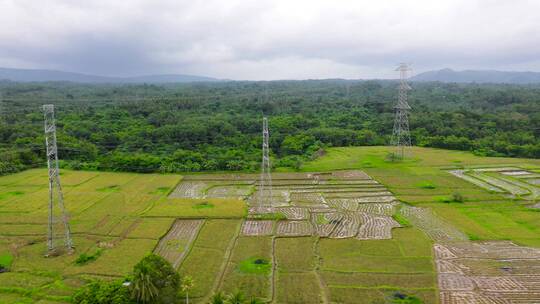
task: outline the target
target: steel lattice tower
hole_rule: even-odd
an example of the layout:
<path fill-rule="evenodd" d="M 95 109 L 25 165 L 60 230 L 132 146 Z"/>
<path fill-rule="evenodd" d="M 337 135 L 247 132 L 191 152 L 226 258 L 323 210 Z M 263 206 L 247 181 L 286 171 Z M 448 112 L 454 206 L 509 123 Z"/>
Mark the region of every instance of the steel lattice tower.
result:
<path fill-rule="evenodd" d="M 43 105 L 44 117 L 44 125 L 46 149 L 48 171 L 49 187 L 48 225 L 47 236 L 47 244 L 48 254 L 52 253 L 58 248 L 56 243 L 58 239 L 64 238 L 64 245 L 70 253 L 73 249 L 73 244 L 68 221 L 64 206 L 63 195 L 59 174 L 58 155 L 54 109 L 54 105 Z M 59 234 L 57 231 L 61 231 Z M 62 236 L 62 230 L 64 235 Z"/>
<path fill-rule="evenodd" d="M 407 83 L 407 72 L 411 70 L 408 65 L 402 62 L 396 70 L 400 72 L 400 80 L 398 98 L 398 104 L 394 107 L 395 111 L 395 115 L 392 139 L 392 144 L 396 149 L 396 155 L 402 159 L 404 156 L 405 148 L 411 146 L 411 140 L 410 136 L 408 115 L 411 108 L 408 103 L 407 98 L 407 92 L 412 89 Z"/>
<path fill-rule="evenodd" d="M 0 124 L 3 124 L 5 122 L 4 115 L 4 105 L 2 92 L 0 92 Z"/>
<path fill-rule="evenodd" d="M 259 191 L 259 200 L 258 205 L 261 209 L 266 208 L 272 208 L 272 182 L 270 170 L 271 167 L 269 153 L 269 138 L 268 121 L 266 117 L 263 117 L 263 133 L 262 156 L 262 164 L 260 180 Z"/>

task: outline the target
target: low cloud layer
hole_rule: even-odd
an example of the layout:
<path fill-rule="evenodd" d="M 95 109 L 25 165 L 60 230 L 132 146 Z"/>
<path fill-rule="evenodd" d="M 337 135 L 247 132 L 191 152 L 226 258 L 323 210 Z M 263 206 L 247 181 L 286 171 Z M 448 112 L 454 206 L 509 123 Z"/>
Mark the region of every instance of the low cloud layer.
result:
<path fill-rule="evenodd" d="M 230 0 L 226 1 L 140 0 L 120 1 L 0 0 L 2 26 L 0 30 L 0 66 L 20 68 L 45 68 L 113 76 L 129 76 L 145 74 L 170 73 L 192 74 L 234 79 L 250 79 L 361 78 L 380 78 L 395 77 L 394 67 L 400 62 L 411 62 L 416 72 L 446 67 L 458 69 L 491 69 L 540 71 L 540 32 L 539 23 L 540 1 L 532 0 L 413 0 L 409 1 L 393 0 L 382 1 L 358 0 L 327 1 L 307 0 Z"/>

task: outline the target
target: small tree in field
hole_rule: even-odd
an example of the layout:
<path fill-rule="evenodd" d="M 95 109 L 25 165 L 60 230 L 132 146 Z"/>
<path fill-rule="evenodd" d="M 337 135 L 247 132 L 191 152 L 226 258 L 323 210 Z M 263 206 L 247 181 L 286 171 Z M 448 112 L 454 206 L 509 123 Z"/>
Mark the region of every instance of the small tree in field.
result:
<path fill-rule="evenodd" d="M 189 304 L 189 292 L 194 286 L 194 282 L 191 276 L 186 276 L 182 279 L 181 284 L 181 288 L 182 292 L 185 292 L 186 296 L 186 304 Z"/>

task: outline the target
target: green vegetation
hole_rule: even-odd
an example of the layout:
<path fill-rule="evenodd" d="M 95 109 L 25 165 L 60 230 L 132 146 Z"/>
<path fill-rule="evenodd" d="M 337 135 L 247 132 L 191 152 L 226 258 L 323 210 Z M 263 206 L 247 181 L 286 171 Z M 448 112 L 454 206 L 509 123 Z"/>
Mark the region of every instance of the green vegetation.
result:
<path fill-rule="evenodd" d="M 467 152 L 428 148 L 418 147 L 414 147 L 410 148 L 411 157 L 406 158 L 402 161 L 393 163 L 386 161 L 386 155 L 394 148 L 390 147 L 384 147 L 377 146 L 373 147 L 344 147 L 328 148 L 324 157 L 319 158 L 304 164 L 301 170 L 307 172 L 328 171 L 344 169 L 364 169 L 368 172 L 376 172 L 381 171 L 377 176 L 384 174 L 401 172 L 406 171 L 413 171 L 410 173 L 429 173 L 439 171 L 439 168 L 431 168 L 445 166 L 452 167 L 494 165 L 526 164 L 527 163 L 540 164 L 540 160 L 536 160 L 502 157 L 483 157 Z M 411 180 L 404 184 L 416 188 L 416 184 L 428 180 L 437 185 L 442 186 L 447 179 L 437 180 L 425 175 L 423 177 L 419 175 L 417 179 Z M 401 186 L 401 184 L 396 183 L 389 186 Z M 392 174 L 392 177 L 399 178 L 399 175 Z M 442 172 L 438 175 L 448 176 Z"/>
<path fill-rule="evenodd" d="M 157 189 L 149 193 L 152 194 L 168 194 L 171 189 L 172 188 L 166 187 L 158 187 Z"/>
<path fill-rule="evenodd" d="M 212 304 L 261 304 L 266 303 L 261 300 L 257 298 L 252 298 L 249 300 L 247 300 L 244 294 L 240 291 L 237 291 L 232 293 L 225 296 L 222 292 L 218 292 L 213 295 L 209 303 Z"/>
<path fill-rule="evenodd" d="M 4 111 L 9 114 L 0 125 L 0 175 L 44 164 L 40 105 L 53 101 L 57 107 L 59 149 L 65 168 L 77 169 L 147 172 L 183 172 L 190 171 L 259 170 L 261 113 L 268 115 L 271 135 L 271 149 L 276 167 L 303 169 L 306 162 L 324 154 L 325 147 L 387 145 L 391 136 L 394 105 L 397 99 L 396 83 L 391 81 L 361 81 L 347 82 L 329 80 L 323 81 L 237 82 L 166 85 L 91 85 L 67 83 L 1 83 Z M 540 86 L 475 84 L 414 83 L 409 100 L 413 109 L 410 121 L 414 145 L 471 151 L 478 155 L 540 158 L 540 139 L 537 131 L 540 126 Z M 268 88 L 271 99 L 263 98 L 264 87 Z M 346 83 L 350 88 L 348 96 L 345 90 Z"/>
<path fill-rule="evenodd" d="M 465 200 L 464 196 L 460 193 L 459 192 L 455 192 L 452 194 L 452 198 L 451 202 L 463 203 Z"/>
<path fill-rule="evenodd" d="M 111 185 L 109 186 L 97 189 L 97 191 L 108 192 L 118 192 L 120 190 L 119 185 Z"/>
<path fill-rule="evenodd" d="M 423 182 L 419 184 L 419 187 L 425 189 L 436 189 L 436 187 L 433 183 L 426 181 L 427 182 Z"/>
<path fill-rule="evenodd" d="M 173 268 L 171 264 L 164 259 L 154 254 L 150 254 L 146 256 L 134 266 L 131 276 L 123 280 L 106 281 L 104 280 L 93 280 L 75 292 L 70 301 L 75 304 L 119 304 L 142 303 L 162 304 L 175 303 L 178 299 L 178 293 L 180 286 L 184 292 L 190 277 L 185 277 L 180 281 L 179 275 Z"/>
<path fill-rule="evenodd" d="M 408 219 L 399 213 L 396 213 L 392 215 L 392 218 L 397 222 L 403 227 L 411 227 L 411 225 Z"/>
<path fill-rule="evenodd" d="M 193 206 L 193 208 L 197 209 L 201 209 L 212 208 L 214 207 L 214 205 L 206 201 L 200 203 L 198 203 Z"/>
<path fill-rule="evenodd" d="M 451 194 L 453 195 L 447 196 L 439 196 L 438 195 L 437 200 L 444 203 L 463 203 L 465 200 L 464 196 L 459 192 L 455 192 Z"/>
<path fill-rule="evenodd" d="M 195 285 L 195 283 L 192 277 L 188 276 L 184 276 L 181 281 L 180 288 L 181 286 L 181 291 L 186 294 L 185 295 L 186 303 L 189 303 L 189 293 L 193 288 Z"/>
<path fill-rule="evenodd" d="M 267 260 L 263 258 L 253 257 L 246 260 L 240 262 L 238 266 L 238 270 L 245 273 L 264 274 L 268 274 L 270 271 L 271 267 L 271 263 Z"/>
<path fill-rule="evenodd" d="M 323 215 L 325 214 L 317 214 L 316 219 L 316 223 L 319 225 L 327 224 L 330 223 L 328 219 L 327 220 L 325 216 Z"/>
<path fill-rule="evenodd" d="M 0 253 L 0 272 L 4 271 L 9 269 L 13 260 L 13 256 L 11 254 L 7 253 Z"/>
<path fill-rule="evenodd" d="M 180 277 L 171 264 L 161 257 L 153 254 L 149 254 L 133 267 L 133 280 L 130 287 L 132 296 L 137 302 L 162 304 L 173 303 L 176 301 L 177 293 L 180 287 L 181 282 Z"/>
<path fill-rule="evenodd" d="M 129 289 L 122 285 L 124 280 L 117 280 L 110 282 L 99 280 L 94 280 L 77 291 L 73 296 L 71 302 L 75 304 L 122 304 L 137 303 L 131 300 Z"/>
<path fill-rule="evenodd" d="M 422 301 L 418 298 L 414 296 L 407 295 L 399 292 L 397 292 L 393 294 L 392 303 L 409 304 L 422 304 Z"/>
<path fill-rule="evenodd" d="M 103 251 L 102 249 L 98 249 L 97 251 L 92 254 L 90 254 L 82 253 L 75 261 L 76 264 L 79 265 L 83 265 L 95 260 L 100 256 Z"/>

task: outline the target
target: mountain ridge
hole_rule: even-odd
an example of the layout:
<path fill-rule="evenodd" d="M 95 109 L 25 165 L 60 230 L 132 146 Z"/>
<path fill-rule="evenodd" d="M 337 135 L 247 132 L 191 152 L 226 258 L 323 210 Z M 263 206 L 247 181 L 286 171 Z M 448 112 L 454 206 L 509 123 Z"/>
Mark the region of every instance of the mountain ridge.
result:
<path fill-rule="evenodd" d="M 126 77 L 118 77 L 104 76 L 56 70 L 42 69 L 26 69 L 4 68 L 0 67 L 0 80 L 8 80 L 18 82 L 60 82 L 91 83 L 172 83 L 205 82 L 212 82 L 221 81 L 220 79 L 202 76 L 181 74 L 156 74 Z"/>
<path fill-rule="evenodd" d="M 540 83 L 540 72 L 518 72 L 510 71 L 488 70 L 466 70 L 458 71 L 448 68 L 444 69 L 424 72 L 410 78 L 411 81 L 417 81 L 421 82 L 432 81 L 446 82 L 463 83 L 496 83 L 519 84 L 529 84 Z"/>

